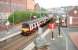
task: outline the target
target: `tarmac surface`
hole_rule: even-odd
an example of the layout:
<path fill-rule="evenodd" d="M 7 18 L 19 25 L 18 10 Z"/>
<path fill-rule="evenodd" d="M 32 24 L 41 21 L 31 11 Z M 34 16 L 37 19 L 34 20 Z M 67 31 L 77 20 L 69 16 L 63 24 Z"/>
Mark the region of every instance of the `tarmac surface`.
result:
<path fill-rule="evenodd" d="M 47 50 L 78 50 L 77 48 L 71 40 L 69 36 L 69 32 L 68 28 L 61 28 L 61 35 L 64 37 L 58 37 L 59 33 L 58 35 L 58 29 L 55 29 L 54 34 L 54 36 L 55 40 L 51 40 L 52 36 L 52 33 L 51 32 L 46 35 L 46 38 L 49 44 L 48 48 L 50 48 Z"/>

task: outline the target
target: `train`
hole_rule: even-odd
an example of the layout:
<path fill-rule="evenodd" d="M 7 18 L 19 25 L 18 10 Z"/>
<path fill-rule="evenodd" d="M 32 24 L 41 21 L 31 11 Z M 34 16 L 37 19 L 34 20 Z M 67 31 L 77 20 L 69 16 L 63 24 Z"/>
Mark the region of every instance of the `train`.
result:
<path fill-rule="evenodd" d="M 40 17 L 42 18 L 38 18 L 30 21 L 26 21 L 22 23 L 22 27 L 21 32 L 22 30 L 21 34 L 24 36 L 28 36 L 37 31 L 38 29 L 38 27 L 42 27 L 51 21 L 52 17 Z"/>

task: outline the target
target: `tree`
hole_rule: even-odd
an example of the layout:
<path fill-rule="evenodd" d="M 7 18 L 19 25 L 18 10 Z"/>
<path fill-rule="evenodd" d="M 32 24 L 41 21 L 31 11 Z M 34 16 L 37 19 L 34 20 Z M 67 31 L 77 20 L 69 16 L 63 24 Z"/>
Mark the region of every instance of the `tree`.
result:
<path fill-rule="evenodd" d="M 24 21 L 29 20 L 30 15 L 30 11 L 16 11 L 10 15 L 8 19 L 10 23 L 15 23 L 13 24 L 19 23 Z"/>
<path fill-rule="evenodd" d="M 33 17 L 31 16 L 36 16 L 38 18 L 43 17 L 43 16 L 47 14 L 45 13 L 40 13 L 39 11 L 39 13 L 35 11 L 16 11 L 10 15 L 8 19 L 9 22 L 12 23 L 16 24 L 24 21 L 31 20 L 29 19 Z"/>

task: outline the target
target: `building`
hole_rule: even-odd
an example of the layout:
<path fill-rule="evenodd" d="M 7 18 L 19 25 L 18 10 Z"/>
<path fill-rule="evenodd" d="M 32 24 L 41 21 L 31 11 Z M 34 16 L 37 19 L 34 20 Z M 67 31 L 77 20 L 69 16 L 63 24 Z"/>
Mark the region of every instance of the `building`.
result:
<path fill-rule="evenodd" d="M 69 18 L 68 16 L 69 20 L 68 19 L 69 22 L 69 26 L 72 27 L 78 27 L 78 7 L 76 6 L 72 7 L 72 8 L 68 13 Z"/>
<path fill-rule="evenodd" d="M 35 7 L 37 7 L 35 1 L 36 0 L 0 0 L 0 19 L 8 19 L 8 16 L 13 12 L 19 10 L 24 10 L 22 11 L 26 10 L 24 11 L 28 10 L 36 10 L 37 8 Z M 36 9 L 35 9 L 35 8 L 36 8 Z"/>
<path fill-rule="evenodd" d="M 7 4 L 11 6 L 12 10 L 13 8 L 17 9 L 15 8 L 21 9 L 19 8 L 26 9 L 34 9 L 35 4 L 36 4 L 34 0 L 0 0 L 0 2 L 4 3 L 2 4 Z"/>
<path fill-rule="evenodd" d="M 38 3 L 36 3 L 35 6 L 35 10 L 40 11 L 40 7 Z"/>

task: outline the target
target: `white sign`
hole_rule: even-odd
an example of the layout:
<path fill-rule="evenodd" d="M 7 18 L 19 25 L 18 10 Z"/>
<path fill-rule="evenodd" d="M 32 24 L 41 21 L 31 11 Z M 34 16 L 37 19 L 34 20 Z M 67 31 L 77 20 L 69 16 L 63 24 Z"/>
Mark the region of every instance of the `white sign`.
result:
<path fill-rule="evenodd" d="M 70 20 L 70 24 L 72 24 L 72 17 L 70 17 L 69 20 Z"/>

